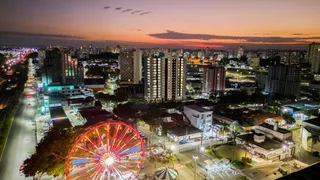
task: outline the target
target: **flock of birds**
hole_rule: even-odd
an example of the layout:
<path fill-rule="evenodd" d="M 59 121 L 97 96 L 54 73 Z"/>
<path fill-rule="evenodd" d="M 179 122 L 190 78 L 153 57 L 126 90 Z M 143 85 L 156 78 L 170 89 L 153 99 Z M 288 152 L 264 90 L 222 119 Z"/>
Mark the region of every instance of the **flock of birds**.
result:
<path fill-rule="evenodd" d="M 120 11 L 123 13 L 127 12 L 131 12 L 131 14 L 139 14 L 141 16 L 145 15 L 150 14 L 153 12 L 151 11 L 136 10 L 130 9 L 125 9 L 122 7 L 116 7 L 115 10 Z M 103 8 L 106 9 L 106 10 L 111 8 L 110 6 L 107 6 Z"/>

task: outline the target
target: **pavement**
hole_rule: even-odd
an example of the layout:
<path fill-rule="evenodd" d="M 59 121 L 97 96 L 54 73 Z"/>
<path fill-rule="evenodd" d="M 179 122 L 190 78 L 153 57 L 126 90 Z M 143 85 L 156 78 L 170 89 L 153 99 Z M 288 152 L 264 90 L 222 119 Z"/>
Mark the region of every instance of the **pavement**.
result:
<path fill-rule="evenodd" d="M 33 89 L 28 88 L 24 88 L 24 93 L 29 93 L 31 97 L 27 98 L 24 94 L 20 100 L 20 104 L 16 112 L 8 138 L 6 146 L 1 160 L 0 161 L 0 180 L 18 180 L 33 179 L 31 178 L 25 178 L 23 174 L 19 170 L 20 167 L 24 160 L 30 156 L 35 150 L 36 143 L 35 142 L 35 137 L 34 122 L 37 104 L 36 105 L 37 99 L 36 94 Z"/>

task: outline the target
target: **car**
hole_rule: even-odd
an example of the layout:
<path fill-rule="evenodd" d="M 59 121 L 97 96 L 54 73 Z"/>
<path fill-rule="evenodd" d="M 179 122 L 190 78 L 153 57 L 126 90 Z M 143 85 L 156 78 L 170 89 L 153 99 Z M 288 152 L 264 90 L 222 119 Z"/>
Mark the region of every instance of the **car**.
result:
<path fill-rule="evenodd" d="M 19 169 L 19 171 L 22 171 L 24 168 L 24 164 L 22 164 Z"/>

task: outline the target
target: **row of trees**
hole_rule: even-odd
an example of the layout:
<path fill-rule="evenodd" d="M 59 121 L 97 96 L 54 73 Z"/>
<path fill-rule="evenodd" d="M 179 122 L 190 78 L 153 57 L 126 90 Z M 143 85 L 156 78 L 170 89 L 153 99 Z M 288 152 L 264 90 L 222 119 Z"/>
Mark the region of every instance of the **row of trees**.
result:
<path fill-rule="evenodd" d="M 30 157 L 24 161 L 24 167 L 23 172 L 26 177 L 33 177 L 37 176 L 40 180 L 42 175 L 59 176 L 64 175 L 65 168 L 65 164 L 68 152 L 76 138 L 83 132 L 83 129 L 79 129 L 59 130 L 55 129 L 51 129 L 36 147 L 36 152 Z"/>
<path fill-rule="evenodd" d="M 153 145 L 152 145 L 148 148 L 149 156 L 147 157 L 150 163 L 152 163 L 154 167 L 154 172 L 156 169 L 157 162 L 158 163 L 171 164 L 172 166 L 172 168 L 174 168 L 174 164 L 177 160 L 176 156 L 173 154 L 172 150 L 168 149 L 162 144 L 155 144 Z M 161 149 L 164 150 L 160 153 L 156 153 L 159 151 L 153 151 L 156 149 Z"/>

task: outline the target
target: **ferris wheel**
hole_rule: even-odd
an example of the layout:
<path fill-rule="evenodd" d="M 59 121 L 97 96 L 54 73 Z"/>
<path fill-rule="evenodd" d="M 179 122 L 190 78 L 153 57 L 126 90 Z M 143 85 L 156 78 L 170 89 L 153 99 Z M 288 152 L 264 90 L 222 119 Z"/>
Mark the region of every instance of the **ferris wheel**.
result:
<path fill-rule="evenodd" d="M 136 129 L 122 122 L 108 122 L 93 126 L 78 138 L 69 151 L 66 162 L 65 169 L 67 180 L 115 180 L 124 179 L 122 180 L 136 179 L 143 165 L 145 153 L 144 142 Z"/>

